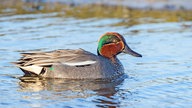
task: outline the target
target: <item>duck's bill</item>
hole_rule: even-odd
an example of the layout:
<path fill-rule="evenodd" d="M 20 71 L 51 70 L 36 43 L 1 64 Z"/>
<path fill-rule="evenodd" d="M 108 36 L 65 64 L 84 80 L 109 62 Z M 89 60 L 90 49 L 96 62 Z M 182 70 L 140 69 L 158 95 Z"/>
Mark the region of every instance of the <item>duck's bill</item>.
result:
<path fill-rule="evenodd" d="M 142 57 L 142 55 L 136 52 L 131 49 L 130 49 L 128 45 L 125 45 L 125 50 L 124 48 L 123 53 L 129 54 L 136 57 Z"/>

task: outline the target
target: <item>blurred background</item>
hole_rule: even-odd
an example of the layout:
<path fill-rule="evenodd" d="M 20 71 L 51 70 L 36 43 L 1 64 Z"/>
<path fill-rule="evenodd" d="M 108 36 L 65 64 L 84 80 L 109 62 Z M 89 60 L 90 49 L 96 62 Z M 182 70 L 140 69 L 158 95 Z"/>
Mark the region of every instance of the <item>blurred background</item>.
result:
<path fill-rule="evenodd" d="M 60 107 L 86 107 L 90 108 L 99 107 L 144 108 L 142 107 L 154 108 L 164 108 L 168 107 L 173 108 L 192 108 L 192 74 L 191 67 L 192 55 L 191 51 L 192 45 L 192 4 L 191 0 L 106 0 L 0 0 L 0 90 L 0 107 Z M 23 78 L 23 72 L 9 62 L 15 61 L 20 58 L 20 53 L 32 51 L 47 51 L 59 49 L 75 49 L 82 48 L 93 53 L 97 54 L 97 41 L 100 36 L 109 31 L 113 31 L 118 32 L 124 36 L 127 42 L 132 49 L 142 54 L 143 58 L 135 58 L 128 55 L 120 54 L 118 57 L 124 66 L 127 77 L 117 81 L 112 82 L 83 80 L 79 81 L 59 79 Z"/>

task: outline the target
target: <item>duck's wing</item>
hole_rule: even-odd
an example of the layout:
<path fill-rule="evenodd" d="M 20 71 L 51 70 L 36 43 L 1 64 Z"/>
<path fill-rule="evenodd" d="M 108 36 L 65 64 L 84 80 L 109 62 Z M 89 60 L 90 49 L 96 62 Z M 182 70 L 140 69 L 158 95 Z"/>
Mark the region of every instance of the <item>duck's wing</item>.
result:
<path fill-rule="evenodd" d="M 63 50 L 58 50 L 47 52 L 40 52 L 22 53 L 22 56 L 24 57 L 13 63 L 24 71 L 32 72 L 38 74 L 42 71 L 43 67 L 50 67 L 55 64 L 65 65 L 72 66 L 84 66 L 94 64 L 97 62 L 96 59 L 96 55 L 87 51 L 86 51 L 82 49 L 74 50 L 67 49 Z"/>

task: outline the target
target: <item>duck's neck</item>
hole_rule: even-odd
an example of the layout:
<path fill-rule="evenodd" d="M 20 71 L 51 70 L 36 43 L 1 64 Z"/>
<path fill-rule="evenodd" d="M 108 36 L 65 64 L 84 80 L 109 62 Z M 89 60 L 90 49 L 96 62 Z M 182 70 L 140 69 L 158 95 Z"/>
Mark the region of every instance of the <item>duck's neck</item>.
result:
<path fill-rule="evenodd" d="M 109 58 L 101 55 L 97 49 L 97 52 L 98 56 L 101 56 L 107 59 L 108 59 L 113 63 L 117 63 L 117 61 L 119 61 L 116 56 L 111 57 Z"/>
<path fill-rule="evenodd" d="M 115 56 L 119 53 L 113 53 L 112 51 L 108 50 L 104 50 L 104 52 L 99 52 L 101 51 L 97 50 L 97 54 L 104 57 L 109 59 L 113 59 L 117 57 Z M 102 53 L 102 54 L 101 55 L 101 53 Z"/>

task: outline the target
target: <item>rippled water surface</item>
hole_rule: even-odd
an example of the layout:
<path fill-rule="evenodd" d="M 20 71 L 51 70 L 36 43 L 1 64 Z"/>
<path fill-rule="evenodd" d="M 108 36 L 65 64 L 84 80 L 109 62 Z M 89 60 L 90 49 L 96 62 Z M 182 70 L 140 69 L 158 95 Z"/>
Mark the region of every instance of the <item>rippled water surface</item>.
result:
<path fill-rule="evenodd" d="M 153 23 L 139 24 L 132 26 L 112 26 L 118 23 L 122 23 L 124 19 L 114 18 L 94 18 L 80 19 L 72 17 L 66 17 L 58 16 L 57 12 L 53 13 L 41 14 L 0 15 L 0 98 L 0 107 L 85 107 L 89 108 L 110 106 L 126 108 L 149 108 L 153 107 L 158 108 L 173 107 L 192 108 L 192 63 L 191 65 L 192 57 L 192 22 L 179 22 L 172 23 L 168 22 L 160 23 Z M 20 53 L 36 50 L 45 51 L 59 49 L 73 49 L 82 48 L 96 54 L 97 42 L 99 36 L 108 31 L 115 31 L 123 34 L 130 47 L 143 55 L 143 58 L 135 58 L 131 56 L 122 54 L 118 56 L 125 68 L 125 73 L 129 76 L 124 79 L 112 82 L 100 81 L 90 81 L 85 80 L 81 81 L 58 79 L 42 79 L 38 78 L 26 79 L 19 79 L 23 74 L 20 70 L 10 63 L 20 58 Z"/>

